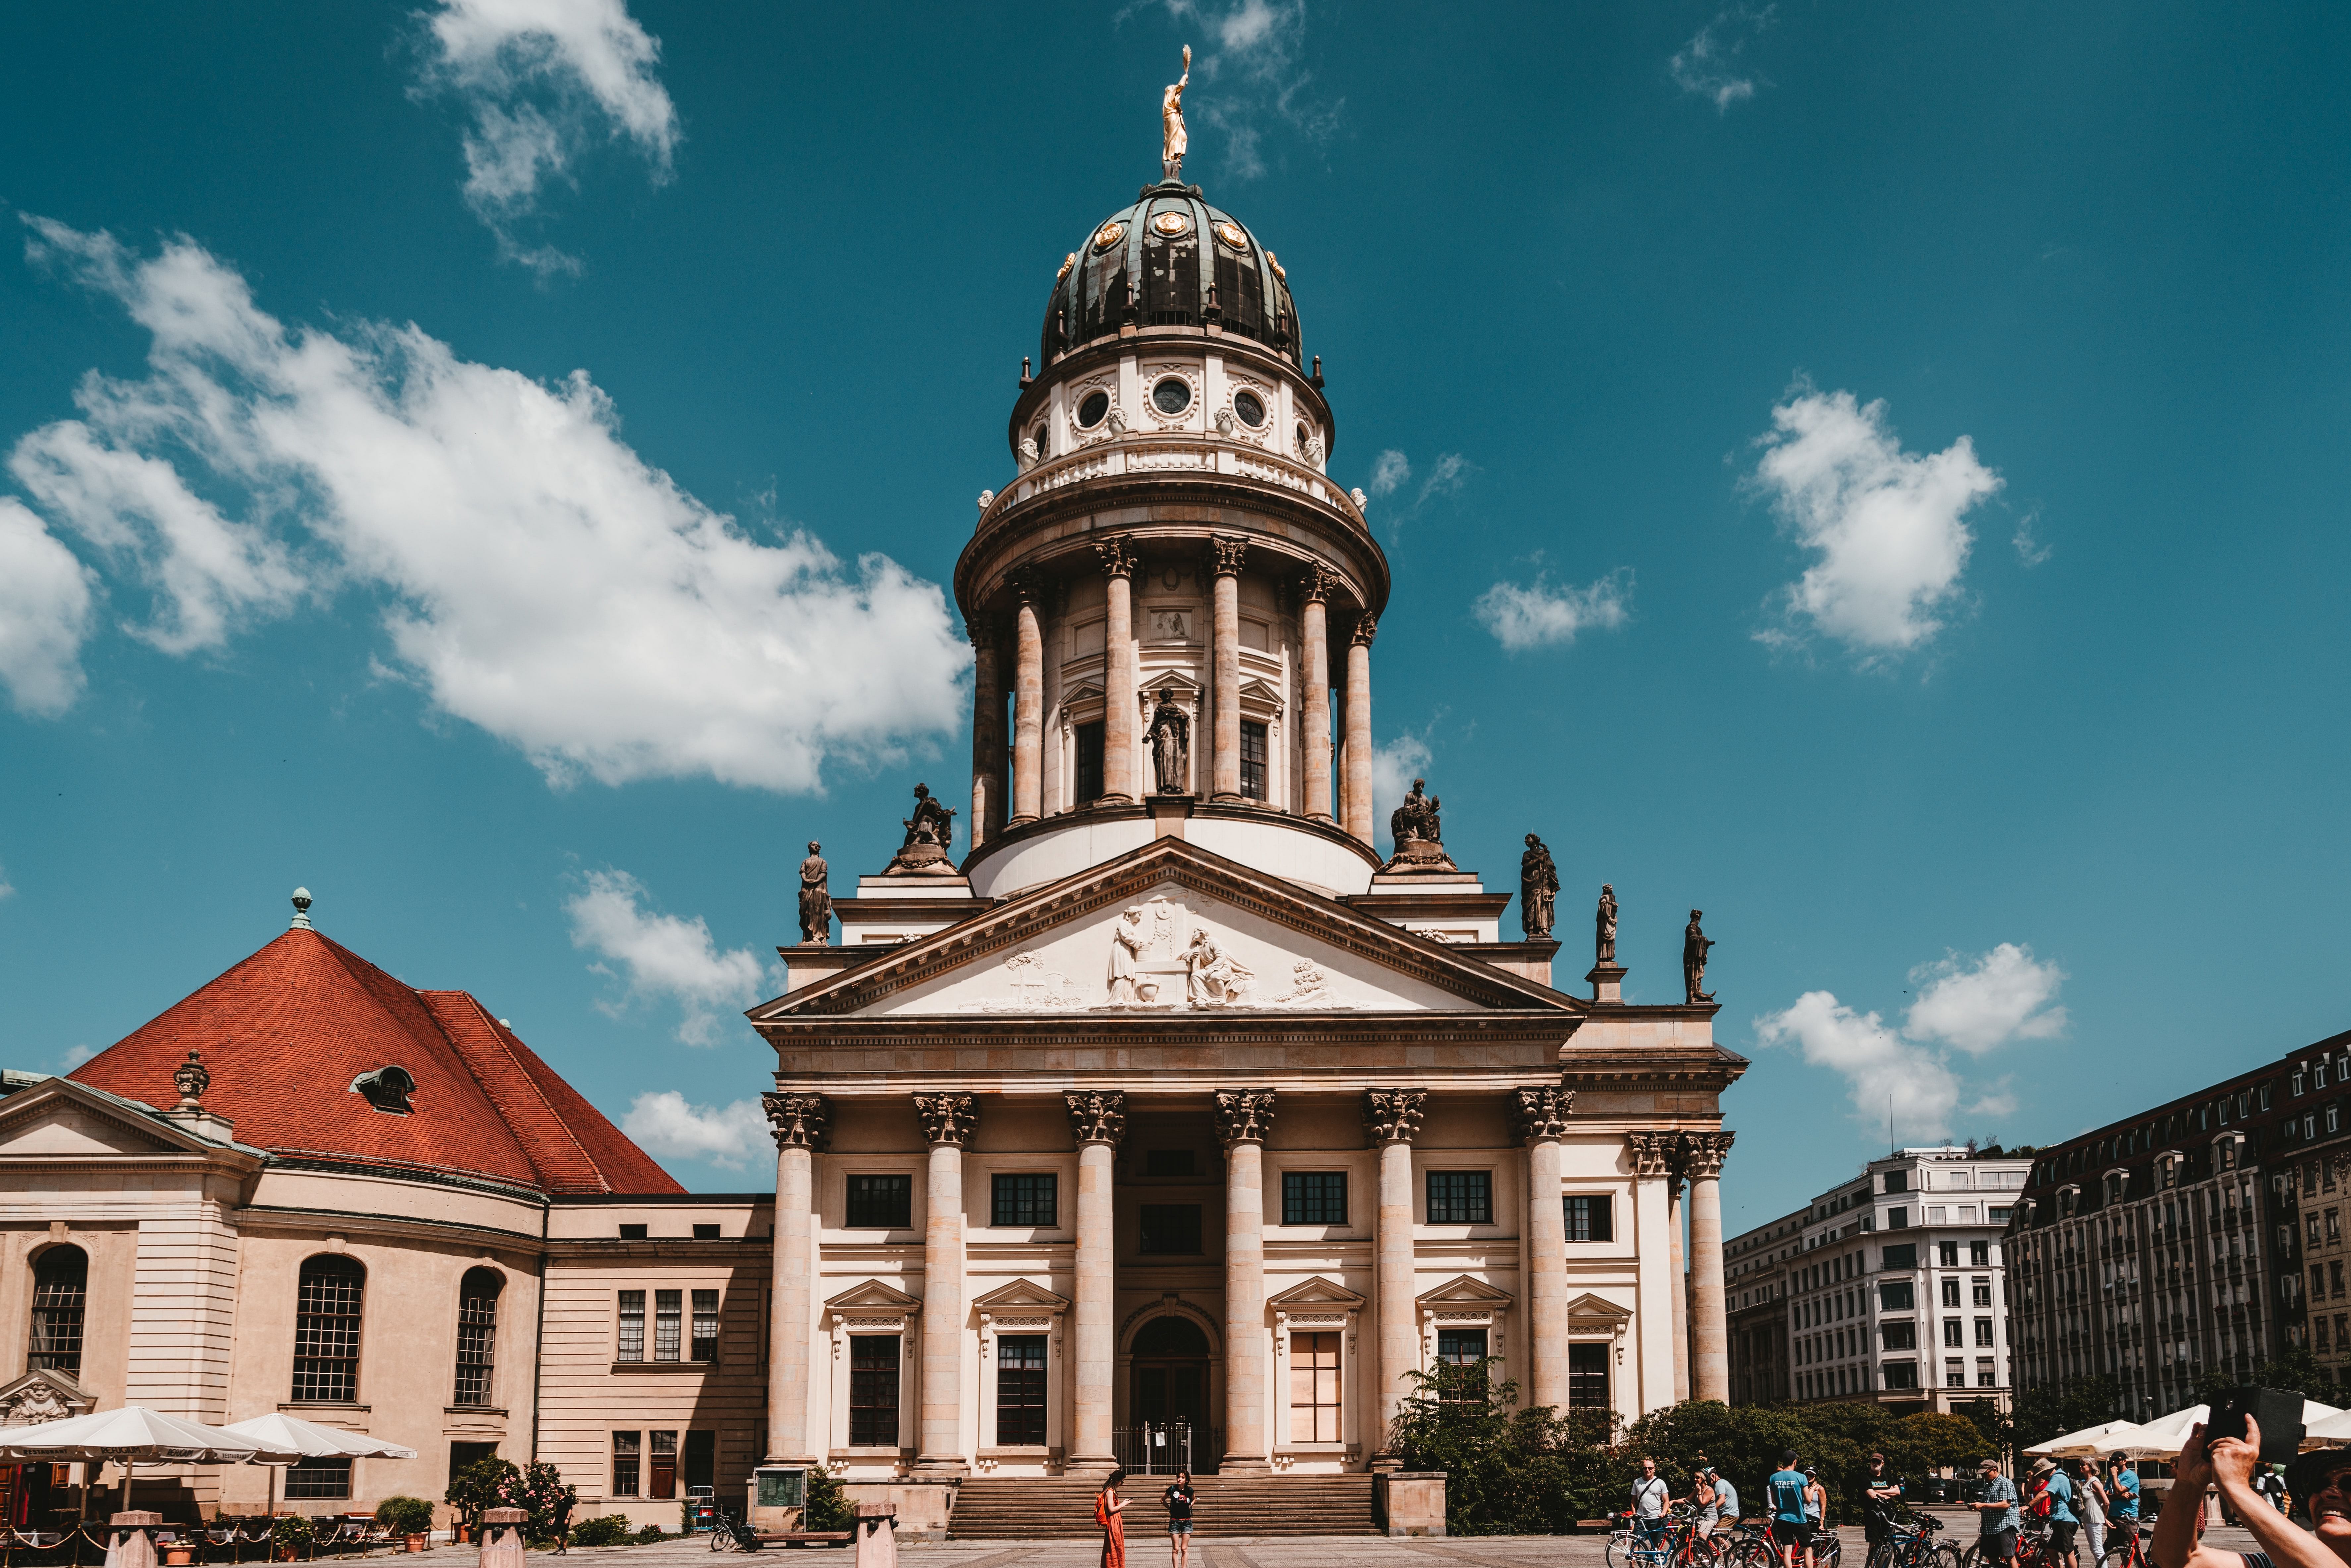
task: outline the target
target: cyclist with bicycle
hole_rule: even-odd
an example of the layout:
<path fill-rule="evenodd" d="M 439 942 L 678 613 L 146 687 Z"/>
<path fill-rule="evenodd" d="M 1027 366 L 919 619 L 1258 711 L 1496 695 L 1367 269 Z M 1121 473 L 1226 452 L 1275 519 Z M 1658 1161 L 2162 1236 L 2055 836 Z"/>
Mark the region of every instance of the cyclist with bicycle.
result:
<path fill-rule="evenodd" d="M 1783 1452 L 1781 1469 L 1771 1475 L 1766 1483 L 1766 1497 L 1771 1510 L 1771 1533 L 1783 1568 L 1794 1568 L 1797 1551 L 1802 1550 L 1805 1568 L 1817 1568 L 1807 1498 L 1813 1483 L 1796 1468 L 1799 1456 L 1792 1449 Z"/>
<path fill-rule="evenodd" d="M 1905 1490 L 1901 1478 L 1891 1470 L 1883 1451 L 1872 1451 L 1869 1470 L 1863 1486 L 1865 1535 L 1867 1545 L 1866 1560 L 1872 1566 L 1879 1563 L 1886 1543 L 1894 1531 Z"/>
<path fill-rule="evenodd" d="M 1635 1542 L 1643 1549 L 1655 1549 L 1662 1541 L 1667 1526 L 1667 1511 L 1677 1500 L 1672 1499 L 1668 1483 L 1657 1472 L 1656 1460 L 1652 1457 L 1643 1457 L 1640 1474 L 1631 1485 L 1633 1525 Z"/>
<path fill-rule="evenodd" d="M 2109 1518 L 2110 1531 L 2118 1539 L 2126 1560 L 2132 1553 L 2137 1540 L 2140 1485 L 2132 1459 L 2117 1450 L 2110 1458 L 2110 1475 L 2106 1484 L 2110 1499 Z"/>
<path fill-rule="evenodd" d="M 1981 1497 L 1969 1506 L 1980 1513 L 1981 1557 L 1989 1561 L 2005 1563 L 2014 1558 L 2022 1521 L 2018 1508 L 2018 1492 L 2014 1481 L 2002 1475 L 1997 1457 L 1985 1458 L 1979 1467 L 1984 1482 Z"/>

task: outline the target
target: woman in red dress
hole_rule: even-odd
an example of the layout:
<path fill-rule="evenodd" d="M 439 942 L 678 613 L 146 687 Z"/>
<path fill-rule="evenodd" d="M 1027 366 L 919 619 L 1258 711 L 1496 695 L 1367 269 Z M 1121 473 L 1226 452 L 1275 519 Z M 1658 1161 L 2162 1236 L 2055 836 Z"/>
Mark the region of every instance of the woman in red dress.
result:
<path fill-rule="evenodd" d="M 1102 1568 L 1125 1568 L 1123 1525 L 1120 1515 L 1125 1505 L 1116 1490 L 1127 1477 L 1124 1469 L 1114 1469 L 1107 1479 L 1095 1502 L 1095 1521 L 1104 1531 L 1101 1563 Z"/>

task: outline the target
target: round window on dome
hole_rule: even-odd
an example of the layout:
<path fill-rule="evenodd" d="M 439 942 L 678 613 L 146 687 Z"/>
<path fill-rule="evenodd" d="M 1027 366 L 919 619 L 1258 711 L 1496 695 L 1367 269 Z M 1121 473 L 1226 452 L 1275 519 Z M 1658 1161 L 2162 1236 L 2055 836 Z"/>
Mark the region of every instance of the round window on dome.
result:
<path fill-rule="evenodd" d="M 1077 421 L 1081 428 L 1091 429 L 1102 423 L 1108 413 L 1110 401 L 1106 392 L 1098 390 L 1088 394 L 1081 400 L 1077 412 Z"/>
<path fill-rule="evenodd" d="M 1236 394 L 1233 402 L 1235 413 L 1244 423 L 1253 428 L 1260 427 L 1265 423 L 1266 412 L 1263 402 L 1254 392 L 1244 391 Z"/>
<path fill-rule="evenodd" d="M 1161 413 L 1172 416 L 1185 413 L 1193 398 L 1189 382 L 1179 377 L 1171 376 L 1159 381 L 1152 391 L 1152 402 Z"/>
<path fill-rule="evenodd" d="M 1297 446 L 1301 452 L 1305 450 L 1309 442 L 1311 434 L 1308 425 L 1301 421 L 1295 427 L 1295 438 Z"/>

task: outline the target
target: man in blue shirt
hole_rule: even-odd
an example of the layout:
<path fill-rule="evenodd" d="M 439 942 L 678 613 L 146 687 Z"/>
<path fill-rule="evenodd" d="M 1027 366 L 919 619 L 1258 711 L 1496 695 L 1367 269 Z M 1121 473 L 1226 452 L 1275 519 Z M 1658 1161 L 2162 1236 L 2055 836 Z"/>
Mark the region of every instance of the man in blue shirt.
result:
<path fill-rule="evenodd" d="M 2062 1563 L 2064 1568 L 2079 1568 L 2074 1543 L 2080 1521 L 2072 1508 L 2074 1494 L 2071 1480 L 2061 1469 L 2045 1458 L 2034 1465 L 2034 1479 L 2046 1478 L 2046 1490 L 2051 1505 L 2048 1518 L 2051 1527 L 2045 1560 L 2053 1568 Z"/>
<path fill-rule="evenodd" d="M 1980 1498 L 1970 1505 L 1980 1513 L 1981 1555 L 1988 1560 L 2005 1563 L 2014 1557 L 2021 1521 L 2017 1506 L 2018 1494 L 2014 1482 L 2001 1474 L 1997 1458 L 1982 1460 L 1980 1470 L 1984 1481 Z"/>
<path fill-rule="evenodd" d="M 1782 1568 L 1794 1568 L 1796 1552 L 1802 1549 L 1805 1568 L 1816 1568 L 1810 1518 L 1806 1506 L 1806 1495 L 1812 1482 L 1797 1469 L 1798 1455 L 1792 1449 L 1783 1452 L 1781 1469 L 1769 1477 L 1766 1485 L 1766 1502 L 1771 1511 L 1771 1529 L 1773 1541 L 1779 1548 Z"/>
<path fill-rule="evenodd" d="M 2135 1529 L 2138 1516 L 2140 1484 L 2132 1461 L 2127 1456 L 2118 1451 L 2111 1456 L 2112 1476 L 2108 1488 L 2111 1500 L 2110 1519 L 2117 1525 L 2127 1525 Z"/>

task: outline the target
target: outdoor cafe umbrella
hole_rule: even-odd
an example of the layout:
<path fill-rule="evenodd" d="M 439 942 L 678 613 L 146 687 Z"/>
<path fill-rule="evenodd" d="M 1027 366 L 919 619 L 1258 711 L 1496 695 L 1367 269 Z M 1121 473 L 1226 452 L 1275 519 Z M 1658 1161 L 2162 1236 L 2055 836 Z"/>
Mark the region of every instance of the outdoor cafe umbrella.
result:
<path fill-rule="evenodd" d="M 415 1449 L 367 1436 L 274 1412 L 227 1426 L 222 1429 L 275 1450 L 285 1450 L 301 1458 L 386 1458 L 412 1459 L 418 1456 Z M 269 1512 L 275 1513 L 277 1472 L 273 1468 L 270 1482 Z M 295 1461 L 290 1458 L 258 1461 L 278 1466 Z"/>
<path fill-rule="evenodd" d="M 2117 1419 L 2064 1435 L 2025 1448 L 2023 1452 L 2030 1456 L 2057 1458 L 2097 1458 L 2113 1451 L 2112 1439 L 2120 1434 L 2136 1429 L 2137 1423 Z"/>
<path fill-rule="evenodd" d="M 2113 1435 L 2109 1448 L 2135 1458 L 2175 1458 L 2184 1446 L 2191 1427 L 2209 1419 L 2210 1406 L 2201 1403 Z M 2309 1448 L 2324 1447 L 2326 1440 L 2308 1430 L 2346 1413 L 2335 1407 L 2305 1398 L 2302 1416 L 2306 1429 L 2303 1446 Z"/>
<path fill-rule="evenodd" d="M 124 1466 L 123 1500 L 126 1507 L 131 1471 L 136 1463 L 291 1463 L 301 1455 L 246 1435 L 189 1420 L 140 1406 L 128 1406 L 40 1424 L 0 1427 L 0 1462 L 120 1462 Z"/>

